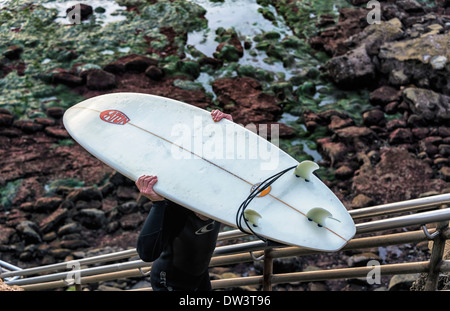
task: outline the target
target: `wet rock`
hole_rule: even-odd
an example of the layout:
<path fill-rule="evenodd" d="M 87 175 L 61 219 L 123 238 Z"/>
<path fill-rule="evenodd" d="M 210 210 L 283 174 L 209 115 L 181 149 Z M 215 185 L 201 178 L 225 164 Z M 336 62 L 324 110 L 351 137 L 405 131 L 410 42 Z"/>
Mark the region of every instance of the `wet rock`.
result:
<path fill-rule="evenodd" d="M 391 145 L 407 143 L 411 143 L 412 141 L 413 136 L 411 130 L 408 128 L 399 128 L 395 130 L 389 135 L 389 142 Z"/>
<path fill-rule="evenodd" d="M 157 66 L 158 62 L 157 60 L 143 55 L 139 55 L 133 54 L 134 55 L 126 56 L 120 59 L 120 62 L 122 62 L 124 66 L 124 70 L 128 72 L 135 72 L 139 73 L 141 72 L 145 72 L 148 67 L 151 66 Z"/>
<path fill-rule="evenodd" d="M 443 179 L 444 180 L 448 182 L 450 181 L 450 167 L 446 166 L 442 167 L 439 171 L 439 172 Z"/>
<path fill-rule="evenodd" d="M 86 241 L 78 239 L 73 239 L 75 240 L 64 240 L 60 242 L 60 247 L 64 249 L 76 250 L 77 249 L 82 248 L 89 247 L 89 243 L 86 242 Z"/>
<path fill-rule="evenodd" d="M 102 200 L 103 196 L 100 190 L 94 187 L 85 187 L 83 188 L 75 189 L 69 193 L 67 197 L 66 196 L 66 200 L 74 202 L 82 200 L 85 201 L 98 200 Z"/>
<path fill-rule="evenodd" d="M 242 55 L 238 49 L 234 46 L 226 43 L 222 43 L 218 45 L 218 46 L 215 53 L 213 54 L 215 58 L 230 62 L 237 62 Z"/>
<path fill-rule="evenodd" d="M 66 129 L 55 127 L 46 127 L 45 130 L 44 130 L 47 135 L 60 139 L 66 139 L 71 138 L 71 137 L 67 131 Z"/>
<path fill-rule="evenodd" d="M 35 133 L 40 131 L 44 129 L 44 126 L 41 124 L 32 121 L 20 120 L 16 120 L 13 125 L 26 133 Z"/>
<path fill-rule="evenodd" d="M 399 275 L 393 275 L 391 279 L 388 286 L 388 291 L 409 291 L 414 282 L 415 282 L 420 275 L 421 274 L 403 274 Z"/>
<path fill-rule="evenodd" d="M 62 226 L 58 229 L 57 234 L 60 236 L 68 235 L 69 234 L 76 233 L 80 231 L 80 228 L 78 224 L 79 223 L 71 222 L 67 224 L 63 226 Z"/>
<path fill-rule="evenodd" d="M 385 115 L 384 114 L 381 110 L 375 109 L 376 110 L 372 110 L 364 112 L 362 116 L 363 118 L 363 124 L 367 126 L 371 126 L 373 125 L 380 126 L 384 126 L 386 123 Z"/>
<path fill-rule="evenodd" d="M 63 116 L 65 111 L 64 108 L 60 107 L 50 107 L 45 110 L 47 111 L 45 111 L 48 116 L 55 119 L 61 119 Z"/>
<path fill-rule="evenodd" d="M 381 258 L 377 255 L 373 253 L 369 252 L 367 252 L 358 254 L 352 256 L 347 260 L 348 266 L 353 267 L 358 267 L 367 266 L 367 263 L 372 260 L 377 260 L 375 261 L 382 262 Z"/>
<path fill-rule="evenodd" d="M 95 90 L 106 90 L 114 88 L 117 86 L 116 78 L 115 75 L 103 70 L 99 69 L 90 69 L 86 74 L 86 85 L 88 89 Z"/>
<path fill-rule="evenodd" d="M 63 200 L 61 198 L 57 197 L 42 197 L 37 200 L 34 205 L 34 211 L 39 213 L 46 212 L 51 212 L 55 210 L 55 209 L 59 207 Z"/>
<path fill-rule="evenodd" d="M 405 101 L 413 112 L 414 113 L 421 116 L 428 122 L 434 122 L 447 124 L 450 120 L 450 96 L 439 94 L 428 89 L 414 88 L 406 88 L 403 92 L 403 96 Z"/>
<path fill-rule="evenodd" d="M 404 34 L 401 21 L 397 18 L 394 18 L 388 21 L 382 21 L 378 23 L 367 26 L 363 31 L 353 36 L 347 40 L 346 44 L 353 46 L 364 46 L 369 56 L 377 55 L 382 44 L 393 41 L 403 38 Z"/>
<path fill-rule="evenodd" d="M 351 204 L 352 206 L 352 208 L 360 208 L 372 206 L 375 203 L 373 199 L 363 194 L 357 194 L 353 199 Z"/>
<path fill-rule="evenodd" d="M 441 70 L 445 68 L 446 65 L 448 60 L 447 57 L 440 55 L 439 56 L 435 56 L 431 59 L 430 63 L 433 69 L 437 70 Z"/>
<path fill-rule="evenodd" d="M 312 47 L 319 50 L 323 50 L 330 55 L 335 56 L 343 55 L 351 49 L 347 41 L 351 36 L 361 33 L 364 28 L 368 26 L 367 19 L 367 15 L 368 11 L 364 8 L 343 8 L 339 10 L 339 20 L 337 26 L 328 27 L 320 31 L 318 35 L 311 38 L 309 42 Z"/>
<path fill-rule="evenodd" d="M 145 71 L 145 75 L 149 77 L 151 79 L 157 81 L 161 80 L 163 78 L 164 74 L 163 70 L 154 65 L 150 65 Z"/>
<path fill-rule="evenodd" d="M 5 245 L 9 244 L 11 237 L 15 234 L 15 230 L 13 228 L 9 228 L 0 224 L 0 245 Z"/>
<path fill-rule="evenodd" d="M 378 55 L 380 62 L 380 71 L 387 75 L 400 71 L 407 76 L 405 79 L 408 83 L 413 83 L 422 88 L 430 88 L 446 95 L 450 95 L 450 89 L 448 65 L 441 69 L 433 68 L 432 61 L 435 67 L 440 68 L 439 63 L 442 63 L 444 57 L 450 60 L 450 52 L 447 46 L 450 39 L 450 32 L 445 34 L 425 35 L 417 38 L 406 40 L 385 43 L 380 47 L 380 51 Z M 389 79 L 395 79 L 394 77 Z"/>
<path fill-rule="evenodd" d="M 40 222 L 39 227 L 42 233 L 47 233 L 51 231 L 57 227 L 68 215 L 69 214 L 67 209 L 63 208 L 60 207 L 47 217 Z"/>
<path fill-rule="evenodd" d="M 334 166 L 334 163 L 340 162 L 346 158 L 344 157 L 348 154 L 349 150 L 349 149 L 344 143 L 340 142 L 334 142 L 329 138 L 323 138 L 317 140 L 318 150 L 319 150 L 323 153 L 326 158 L 330 159 L 331 163 L 331 166 Z"/>
<path fill-rule="evenodd" d="M 354 173 L 354 170 L 350 166 L 344 165 L 342 166 L 341 166 L 335 171 L 335 175 L 337 179 L 344 180 L 352 177 Z"/>
<path fill-rule="evenodd" d="M 384 106 L 392 102 L 396 102 L 400 100 L 402 96 L 402 92 L 390 86 L 380 86 L 382 87 L 378 88 L 372 92 L 371 93 L 369 99 L 371 104 L 375 106 L 377 105 Z"/>
<path fill-rule="evenodd" d="M 19 59 L 23 51 L 23 48 L 17 45 L 13 45 L 13 46 L 8 47 L 4 53 L 3 51 L 3 56 L 10 60 L 15 60 Z"/>
<path fill-rule="evenodd" d="M 13 124 L 14 117 L 10 112 L 6 113 L 6 111 L 0 111 L 0 126 L 5 126 L 5 127 L 9 126 Z"/>
<path fill-rule="evenodd" d="M 30 221 L 22 221 L 16 228 L 16 229 L 19 233 L 27 245 L 30 244 L 34 244 L 39 243 L 42 241 L 41 237 L 39 233 L 39 228 L 34 222 Z"/>
<path fill-rule="evenodd" d="M 80 77 L 74 74 L 68 72 L 62 71 L 61 72 L 57 72 L 52 75 L 52 82 L 56 84 L 62 84 L 70 87 L 74 87 L 79 86 L 84 84 L 84 80 Z"/>
<path fill-rule="evenodd" d="M 73 218 L 78 221 L 84 226 L 89 229 L 98 229 L 102 227 L 105 223 L 106 219 L 105 214 L 103 211 L 97 209 L 87 208 L 88 209 L 83 209 L 78 212 Z"/>
<path fill-rule="evenodd" d="M 125 230 L 134 230 L 140 227 L 144 220 L 145 220 L 145 216 L 144 216 L 139 213 L 131 213 L 133 214 L 129 214 L 122 217 L 121 218 L 119 222 L 121 227 Z"/>
<path fill-rule="evenodd" d="M 367 127 L 361 126 L 351 126 L 341 129 L 340 129 L 335 132 L 338 139 L 342 141 L 350 144 L 361 141 L 371 141 L 376 138 L 376 133 Z"/>
<path fill-rule="evenodd" d="M 370 85 L 374 80 L 376 73 L 375 67 L 364 46 L 360 47 L 350 51 L 344 55 L 332 58 L 325 66 L 326 69 L 331 78 L 339 87 L 347 89 L 354 89 L 356 88 Z"/>
<path fill-rule="evenodd" d="M 91 14 L 92 16 L 93 10 L 92 6 L 81 3 L 77 3 L 79 4 L 74 5 L 69 8 L 66 9 L 66 13 L 71 15 L 72 19 L 75 20 L 79 19 L 80 20 L 84 20 L 88 19 Z"/>
<path fill-rule="evenodd" d="M 329 125 L 328 126 L 329 129 L 333 131 L 343 128 L 347 127 L 352 126 L 355 124 L 353 119 L 349 118 L 346 118 L 344 119 L 336 115 L 332 115 L 334 116 L 331 116 L 331 121 Z"/>

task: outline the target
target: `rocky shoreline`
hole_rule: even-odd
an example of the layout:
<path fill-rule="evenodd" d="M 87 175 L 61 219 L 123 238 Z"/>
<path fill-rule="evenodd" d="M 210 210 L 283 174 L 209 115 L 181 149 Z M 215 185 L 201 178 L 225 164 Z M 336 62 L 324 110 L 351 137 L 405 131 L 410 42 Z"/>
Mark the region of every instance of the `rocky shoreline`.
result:
<path fill-rule="evenodd" d="M 232 115 L 237 124 L 279 124 L 282 144 L 299 137 L 309 138 L 321 154 L 322 177 L 348 209 L 357 208 L 450 192 L 450 51 L 447 46 L 450 39 L 450 3 L 441 0 L 436 6 L 425 6 L 413 0 L 381 1 L 381 24 L 368 25 L 365 1 L 352 0 L 357 7 L 340 9 L 338 22 L 330 15 L 321 15 L 317 27 L 321 30 L 307 41 L 317 53 L 326 53 L 328 57 L 319 70 L 309 70 L 306 74 L 286 82 L 271 83 L 267 88 L 267 74 L 242 66 L 236 69 L 241 75 L 216 79 L 212 84 L 214 99 L 195 81 L 203 70 L 217 70 L 241 55 L 253 43 L 238 38 L 231 32 L 224 32 L 214 57 L 200 57 L 198 61 L 188 59 L 179 51 L 178 40 L 186 35 L 178 27 L 161 26 L 159 32 L 164 34 L 166 44 L 161 48 L 156 39 L 146 36 L 146 53 L 133 53 L 113 59 L 102 66 L 87 66 L 81 63 L 68 68 L 57 68 L 44 73 L 40 78 L 55 89 L 62 86 L 76 98 L 87 98 L 105 93 L 130 91 L 166 96 L 206 109 L 219 108 Z M 135 241 L 140 227 L 152 205 L 139 195 L 133 183 L 92 157 L 70 138 L 63 126 L 61 119 L 66 107 L 51 99 L 34 118 L 25 118 L 7 106 L 0 108 L 0 259 L 24 267 L 42 265 L 135 247 Z M 309 269 L 363 265 L 371 258 L 380 258 L 379 249 L 368 253 L 350 252 L 342 255 L 322 254 L 315 257 L 276 261 L 275 273 L 298 271 Z M 368 92 L 367 102 L 349 102 L 349 109 L 319 107 L 309 104 L 321 90 L 315 87 L 319 79 L 325 79 L 345 90 L 364 90 Z M 371 290 L 375 288 L 354 280 L 278 286 L 279 290 Z M 2 78 L 10 74 L 25 74 L 22 46 L 9 46 L 4 52 L 0 66 Z M 428 258 L 427 247 L 407 245 L 390 251 L 385 260 L 389 262 L 401 261 L 403 257 Z M 244 264 L 234 267 L 214 268 L 210 271 L 214 278 L 257 273 L 261 267 Z M 299 28 L 296 24 L 294 5 L 297 1 L 279 1 L 273 4 L 295 33 Z M 257 47 L 288 64 L 290 59 L 277 45 L 263 44 Z M 118 288 L 130 288 L 143 280 L 137 279 L 130 282 L 106 284 Z M 279 120 L 285 112 L 298 117 L 296 122 L 283 123 Z M 148 7 L 128 6 L 130 12 L 150 13 Z M 288 150 L 305 157 L 302 150 L 288 144 Z M 301 48 L 298 42 L 292 39 L 283 46 Z M 78 58 L 78 52 L 73 50 L 63 57 Z M 267 42 L 272 42 L 273 34 L 264 36 Z M 389 277 L 383 281 L 388 288 Z"/>

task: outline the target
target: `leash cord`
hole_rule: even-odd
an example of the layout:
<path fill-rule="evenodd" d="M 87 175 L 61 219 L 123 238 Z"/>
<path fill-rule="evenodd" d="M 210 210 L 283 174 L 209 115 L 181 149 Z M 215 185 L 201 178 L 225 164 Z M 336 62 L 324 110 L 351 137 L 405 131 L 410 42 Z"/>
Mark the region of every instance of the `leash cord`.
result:
<path fill-rule="evenodd" d="M 297 167 L 297 165 L 295 165 L 277 173 L 270 177 L 265 180 L 261 183 L 255 187 L 247 198 L 243 201 L 238 210 L 236 214 L 236 224 L 239 230 L 245 233 L 247 233 L 243 226 L 244 222 L 248 228 L 254 236 L 267 243 L 267 239 L 255 233 L 253 229 L 251 224 L 249 224 L 247 219 L 245 218 L 244 213 L 246 209 L 254 198 L 269 187 L 279 178 L 287 172 Z"/>

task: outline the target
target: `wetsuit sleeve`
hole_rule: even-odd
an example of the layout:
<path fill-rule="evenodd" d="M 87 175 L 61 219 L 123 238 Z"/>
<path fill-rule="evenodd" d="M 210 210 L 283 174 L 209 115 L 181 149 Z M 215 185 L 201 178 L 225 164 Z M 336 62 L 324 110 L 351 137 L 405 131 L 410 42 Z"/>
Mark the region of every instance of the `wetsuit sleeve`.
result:
<path fill-rule="evenodd" d="M 167 205 L 167 201 L 165 200 L 163 201 L 157 201 L 153 202 L 152 207 L 139 235 L 137 242 L 137 251 L 139 256 L 143 261 L 147 262 L 151 262 L 157 259 L 161 253 L 163 249 L 164 243 L 164 225 L 166 214 Z"/>

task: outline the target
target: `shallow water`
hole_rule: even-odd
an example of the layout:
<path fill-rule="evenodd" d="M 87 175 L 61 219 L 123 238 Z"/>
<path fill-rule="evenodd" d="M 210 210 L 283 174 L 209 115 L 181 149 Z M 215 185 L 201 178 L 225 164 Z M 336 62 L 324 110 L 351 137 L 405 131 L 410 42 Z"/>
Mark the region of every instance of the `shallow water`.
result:
<path fill-rule="evenodd" d="M 86 4 L 91 5 L 94 11 L 93 15 L 97 23 L 104 25 L 108 23 L 119 21 L 126 20 L 126 16 L 120 14 L 120 12 L 126 11 L 126 6 L 121 6 L 112 0 L 89 0 Z M 58 16 L 55 20 L 55 22 L 65 25 L 71 24 L 68 20 L 66 10 L 71 7 L 75 5 L 84 2 L 77 0 L 42 0 L 38 2 L 46 8 L 53 9 L 58 9 Z M 97 8 L 103 8 L 102 12 L 96 11 Z M 82 21 L 86 23 L 90 21 Z"/>

